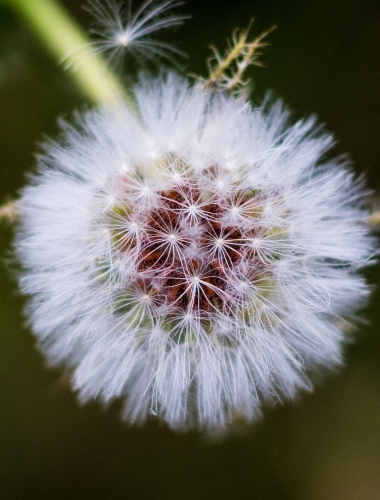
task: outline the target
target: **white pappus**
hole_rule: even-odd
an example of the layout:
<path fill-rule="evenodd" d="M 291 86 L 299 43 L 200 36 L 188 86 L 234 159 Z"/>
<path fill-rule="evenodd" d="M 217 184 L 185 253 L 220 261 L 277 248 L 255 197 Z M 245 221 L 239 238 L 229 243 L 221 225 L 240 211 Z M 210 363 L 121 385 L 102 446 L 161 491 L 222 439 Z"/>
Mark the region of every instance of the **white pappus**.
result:
<path fill-rule="evenodd" d="M 155 412 L 173 428 L 222 428 L 237 415 L 254 419 L 264 401 L 293 397 L 299 389 L 310 389 L 309 375 L 323 366 L 329 368 L 341 363 L 345 335 L 340 328 L 340 318 L 349 318 L 370 291 L 359 271 L 373 253 L 373 242 L 365 224 L 364 189 L 342 159 L 322 159 L 334 140 L 310 118 L 292 124 L 281 102 L 253 107 L 246 102 L 206 91 L 171 72 L 154 80 L 143 80 L 135 90 L 139 119 L 121 101 L 117 108 L 90 111 L 79 117 L 77 127 L 65 125 L 62 143 L 47 143 L 34 182 L 23 190 L 19 206 L 21 217 L 15 249 L 24 267 L 21 278 L 22 290 L 31 296 L 28 312 L 40 346 L 52 364 L 63 364 L 73 372 L 74 385 L 82 402 L 96 397 L 106 403 L 120 397 L 125 401 L 124 417 L 129 421 L 142 421 Z"/>
<path fill-rule="evenodd" d="M 127 52 L 134 56 L 140 63 L 148 59 L 154 61 L 158 58 L 163 58 L 175 63 L 175 55 L 185 56 L 185 54 L 174 45 L 152 37 L 159 31 L 183 24 L 190 16 L 173 12 L 174 9 L 182 5 L 183 1 L 167 0 L 160 3 L 154 3 L 154 0 L 145 0 L 135 12 L 132 11 L 132 0 L 129 1 L 128 7 L 113 0 L 91 0 L 87 6 L 87 10 L 95 17 L 95 23 L 91 33 L 98 37 L 90 44 L 96 52 L 105 53 L 108 59 L 115 65 L 119 65 Z"/>

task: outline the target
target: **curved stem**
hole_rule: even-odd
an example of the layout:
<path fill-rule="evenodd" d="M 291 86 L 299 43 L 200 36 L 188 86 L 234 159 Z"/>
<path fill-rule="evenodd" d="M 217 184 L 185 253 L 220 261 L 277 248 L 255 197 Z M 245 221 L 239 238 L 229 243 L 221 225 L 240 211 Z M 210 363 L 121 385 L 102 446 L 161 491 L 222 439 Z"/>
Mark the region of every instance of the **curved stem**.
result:
<path fill-rule="evenodd" d="M 71 77 L 84 94 L 95 104 L 102 102 L 114 102 L 121 95 L 133 109 L 133 102 L 115 75 L 108 70 L 102 58 L 95 54 L 90 45 L 88 38 L 79 25 L 56 0 L 0 0 L 16 10 L 24 19 L 39 37 L 51 54 L 60 62 L 65 61 Z M 78 64 L 78 56 L 80 56 L 80 64 Z"/>

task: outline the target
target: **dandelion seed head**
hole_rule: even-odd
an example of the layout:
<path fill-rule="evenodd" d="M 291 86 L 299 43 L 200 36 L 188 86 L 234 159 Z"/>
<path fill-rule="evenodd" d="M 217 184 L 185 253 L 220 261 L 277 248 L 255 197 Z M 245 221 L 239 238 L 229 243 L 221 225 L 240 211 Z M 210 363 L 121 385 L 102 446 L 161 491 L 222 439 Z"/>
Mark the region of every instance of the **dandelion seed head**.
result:
<path fill-rule="evenodd" d="M 288 113 L 280 103 L 254 108 L 241 101 L 213 95 L 171 73 L 153 81 L 143 81 L 135 91 L 141 122 L 121 101 L 118 110 L 104 108 L 86 113 L 77 132 L 68 127 L 64 145 L 48 143 L 35 183 L 24 189 L 20 203 L 21 222 L 17 242 L 17 253 L 25 269 L 21 281 L 23 290 L 31 296 L 29 308 L 32 326 L 51 363 L 65 363 L 74 371 L 74 384 L 83 402 L 96 396 L 106 403 L 121 396 L 125 403 L 124 417 L 130 421 L 141 421 L 155 413 L 175 428 L 200 427 L 224 427 L 237 412 L 250 420 L 258 415 L 263 401 L 293 396 L 299 389 L 310 388 L 309 374 L 319 366 L 333 367 L 340 362 L 344 336 L 337 326 L 337 318 L 349 318 L 368 294 L 368 287 L 357 272 L 373 254 L 373 242 L 363 222 L 366 212 L 359 201 L 363 194 L 362 184 L 354 178 L 348 166 L 334 160 L 324 163 L 322 155 L 333 138 L 318 131 L 313 120 L 302 120 L 291 126 Z M 273 174 L 268 176 L 268 165 L 280 165 Z M 120 169 L 120 159 L 129 168 Z M 235 165 L 232 173 L 227 158 Z"/>

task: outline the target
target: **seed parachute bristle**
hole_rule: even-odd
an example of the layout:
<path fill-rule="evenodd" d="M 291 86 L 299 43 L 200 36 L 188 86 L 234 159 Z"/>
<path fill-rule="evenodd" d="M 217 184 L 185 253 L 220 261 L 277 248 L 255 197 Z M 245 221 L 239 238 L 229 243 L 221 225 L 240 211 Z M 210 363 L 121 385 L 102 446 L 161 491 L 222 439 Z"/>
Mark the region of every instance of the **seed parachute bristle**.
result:
<path fill-rule="evenodd" d="M 175 63 L 175 56 L 186 56 L 183 52 L 173 45 L 157 39 L 151 36 L 162 30 L 171 28 L 182 24 L 190 16 L 170 12 L 183 5 L 183 1 L 169 0 L 157 4 L 154 0 L 147 0 L 133 13 L 132 8 L 132 0 L 128 4 L 118 3 L 113 0 L 93 0 L 88 3 L 87 10 L 94 16 L 95 21 L 92 33 L 98 38 L 91 43 L 96 52 L 104 53 L 113 66 L 120 66 L 126 54 L 130 53 L 140 64 L 149 60 L 156 61 L 163 58 Z"/>

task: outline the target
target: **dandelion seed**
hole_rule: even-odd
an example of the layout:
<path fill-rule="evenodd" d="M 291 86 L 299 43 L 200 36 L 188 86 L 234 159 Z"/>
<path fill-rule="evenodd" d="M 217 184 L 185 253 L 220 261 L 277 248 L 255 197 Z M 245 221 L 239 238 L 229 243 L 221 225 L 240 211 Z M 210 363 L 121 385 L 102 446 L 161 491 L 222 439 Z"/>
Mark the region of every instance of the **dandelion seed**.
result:
<path fill-rule="evenodd" d="M 25 268 L 21 280 L 22 290 L 31 296 L 28 312 L 41 347 L 52 363 L 65 363 L 73 372 L 74 385 L 82 402 L 97 397 L 106 402 L 122 397 L 125 404 L 124 418 L 139 422 L 154 413 L 175 428 L 200 427 L 221 428 L 237 414 L 251 419 L 258 415 L 263 401 L 293 396 L 300 389 L 310 389 L 309 375 L 320 366 L 332 367 L 340 363 L 345 336 L 340 326 L 364 300 L 369 290 L 358 270 L 369 261 L 374 245 L 364 221 L 369 217 L 363 206 L 364 189 L 343 161 L 321 159 L 333 142 L 331 135 L 321 133 L 313 118 L 289 124 L 289 114 L 280 103 L 252 108 L 245 102 L 190 85 L 172 73 L 155 81 L 143 81 L 135 91 L 141 122 L 120 102 L 117 112 L 104 108 L 83 115 L 79 132 L 68 126 L 64 145 L 48 143 L 34 183 L 24 189 L 18 208 L 22 218 L 17 239 L 17 253 Z M 233 157 L 234 169 L 225 164 L 226 157 Z M 129 170 L 119 169 L 121 157 Z"/>
<path fill-rule="evenodd" d="M 92 33 L 99 38 L 91 44 L 96 52 L 105 53 L 112 64 L 119 67 L 126 52 L 131 53 L 140 63 L 148 60 L 155 61 L 159 58 L 163 58 L 175 63 L 175 56 L 186 56 L 183 52 L 171 44 L 152 38 L 156 32 L 180 25 L 190 16 L 179 14 L 171 14 L 170 11 L 182 5 L 183 1 L 169 0 L 159 3 L 154 3 L 154 0 L 146 0 L 136 11 L 132 13 L 132 0 L 125 6 L 115 0 L 90 0 L 87 9 L 96 18 Z"/>

